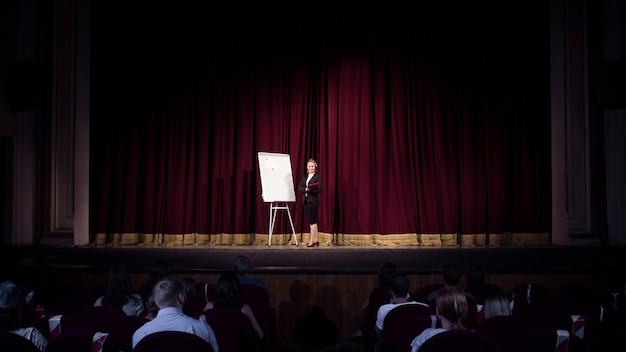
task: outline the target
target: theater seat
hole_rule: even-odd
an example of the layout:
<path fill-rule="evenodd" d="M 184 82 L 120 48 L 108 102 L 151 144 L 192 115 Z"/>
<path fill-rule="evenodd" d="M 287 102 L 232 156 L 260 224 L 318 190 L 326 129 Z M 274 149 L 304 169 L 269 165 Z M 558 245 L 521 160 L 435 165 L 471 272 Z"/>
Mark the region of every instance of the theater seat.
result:
<path fill-rule="evenodd" d="M 451 351 L 484 352 L 500 352 L 495 342 L 487 336 L 478 332 L 470 330 L 452 330 L 440 333 L 426 340 L 419 349 L 420 352 L 434 352 Z"/>
<path fill-rule="evenodd" d="M 212 346 L 207 342 L 201 338 L 195 335 L 183 332 L 173 331 L 166 331 L 149 334 L 140 340 L 135 347 L 134 352 L 170 352 L 174 351 L 187 352 L 214 352 Z"/>

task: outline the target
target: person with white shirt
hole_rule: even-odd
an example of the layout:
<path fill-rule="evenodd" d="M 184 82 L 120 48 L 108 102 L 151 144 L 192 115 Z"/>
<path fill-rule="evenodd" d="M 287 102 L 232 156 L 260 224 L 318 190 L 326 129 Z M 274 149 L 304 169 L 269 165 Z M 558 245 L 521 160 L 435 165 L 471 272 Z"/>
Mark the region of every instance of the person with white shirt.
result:
<path fill-rule="evenodd" d="M 181 281 L 177 279 L 168 277 L 160 280 L 155 284 L 152 294 L 154 302 L 159 309 L 156 317 L 135 331 L 132 338 L 133 350 L 141 340 L 146 336 L 153 333 L 164 331 L 177 331 L 184 332 L 196 335 L 208 342 L 212 347 L 215 352 L 219 352 L 217 341 L 214 333 L 211 327 L 204 321 L 187 316 L 183 312 L 183 307 L 186 301 L 186 295 L 185 290 Z"/>
<path fill-rule="evenodd" d="M 424 303 L 411 300 L 410 293 L 410 286 L 408 278 L 402 274 L 396 274 L 390 281 L 391 286 L 390 291 L 391 298 L 389 303 L 381 305 L 378 310 L 376 321 L 376 330 L 379 335 L 384 328 L 384 319 L 391 310 L 402 305 L 413 304 L 422 305 L 428 308 L 428 305 Z"/>

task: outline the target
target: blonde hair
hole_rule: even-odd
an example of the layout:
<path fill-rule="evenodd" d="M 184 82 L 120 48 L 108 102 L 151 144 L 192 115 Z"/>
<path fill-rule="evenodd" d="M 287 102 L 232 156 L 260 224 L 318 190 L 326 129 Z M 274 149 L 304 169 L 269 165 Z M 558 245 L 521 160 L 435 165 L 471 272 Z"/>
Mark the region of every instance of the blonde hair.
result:
<path fill-rule="evenodd" d="M 307 161 L 307 165 L 309 163 L 313 163 L 316 169 L 318 168 L 317 162 L 312 158 L 311 158 Z"/>
<path fill-rule="evenodd" d="M 509 316 L 513 314 L 510 307 L 509 302 L 505 295 L 501 293 L 493 293 L 486 297 L 483 308 L 484 312 L 484 318 L 487 319 L 491 317 L 498 316 Z"/>

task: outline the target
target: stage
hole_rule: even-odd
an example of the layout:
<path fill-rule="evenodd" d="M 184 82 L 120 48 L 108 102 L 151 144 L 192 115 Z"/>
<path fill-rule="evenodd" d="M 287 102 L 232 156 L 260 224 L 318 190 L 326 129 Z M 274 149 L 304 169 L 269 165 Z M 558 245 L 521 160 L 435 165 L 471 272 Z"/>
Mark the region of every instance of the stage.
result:
<path fill-rule="evenodd" d="M 382 262 L 393 262 L 406 273 L 417 274 L 436 274 L 445 263 L 452 263 L 463 269 L 476 265 L 482 266 L 486 273 L 503 274 L 586 273 L 625 270 L 626 248 L 574 247 L 436 247 L 324 246 L 308 249 L 304 243 L 299 245 L 248 246 L 117 246 L 47 247 L 0 247 L 5 267 L 18 264 L 24 267 L 79 271 L 104 270 L 113 263 L 126 265 L 130 270 L 138 272 L 148 271 L 155 258 L 163 258 L 169 261 L 172 273 L 209 274 L 222 271 L 231 267 L 235 257 L 242 254 L 251 258 L 255 267 L 253 272 L 261 274 L 375 274 Z"/>

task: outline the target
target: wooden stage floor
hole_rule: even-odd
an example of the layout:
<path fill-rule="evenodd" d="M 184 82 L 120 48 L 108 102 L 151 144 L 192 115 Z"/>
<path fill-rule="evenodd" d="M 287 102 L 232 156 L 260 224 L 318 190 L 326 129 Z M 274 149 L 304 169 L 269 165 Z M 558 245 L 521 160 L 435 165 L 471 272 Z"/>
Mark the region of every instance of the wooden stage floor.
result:
<path fill-rule="evenodd" d="M 487 273 L 507 274 L 586 273 L 613 271 L 623 271 L 626 266 L 626 248 L 576 247 L 393 247 L 323 246 L 309 249 L 304 246 L 282 245 L 278 246 L 96 246 L 72 247 L 22 247 L 0 246 L 4 269 L 17 266 L 24 267 L 82 271 L 104 270 L 113 263 L 125 265 L 132 271 L 140 272 L 147 271 L 156 259 L 168 259 L 172 272 L 203 274 L 215 273 L 230 268 L 236 256 L 243 254 L 251 258 L 257 273 L 273 274 L 288 273 L 328 274 L 376 274 L 381 263 L 393 261 L 403 272 L 414 274 L 429 274 L 438 273 L 444 264 L 452 263 L 465 270 L 474 265 L 481 265 Z"/>

